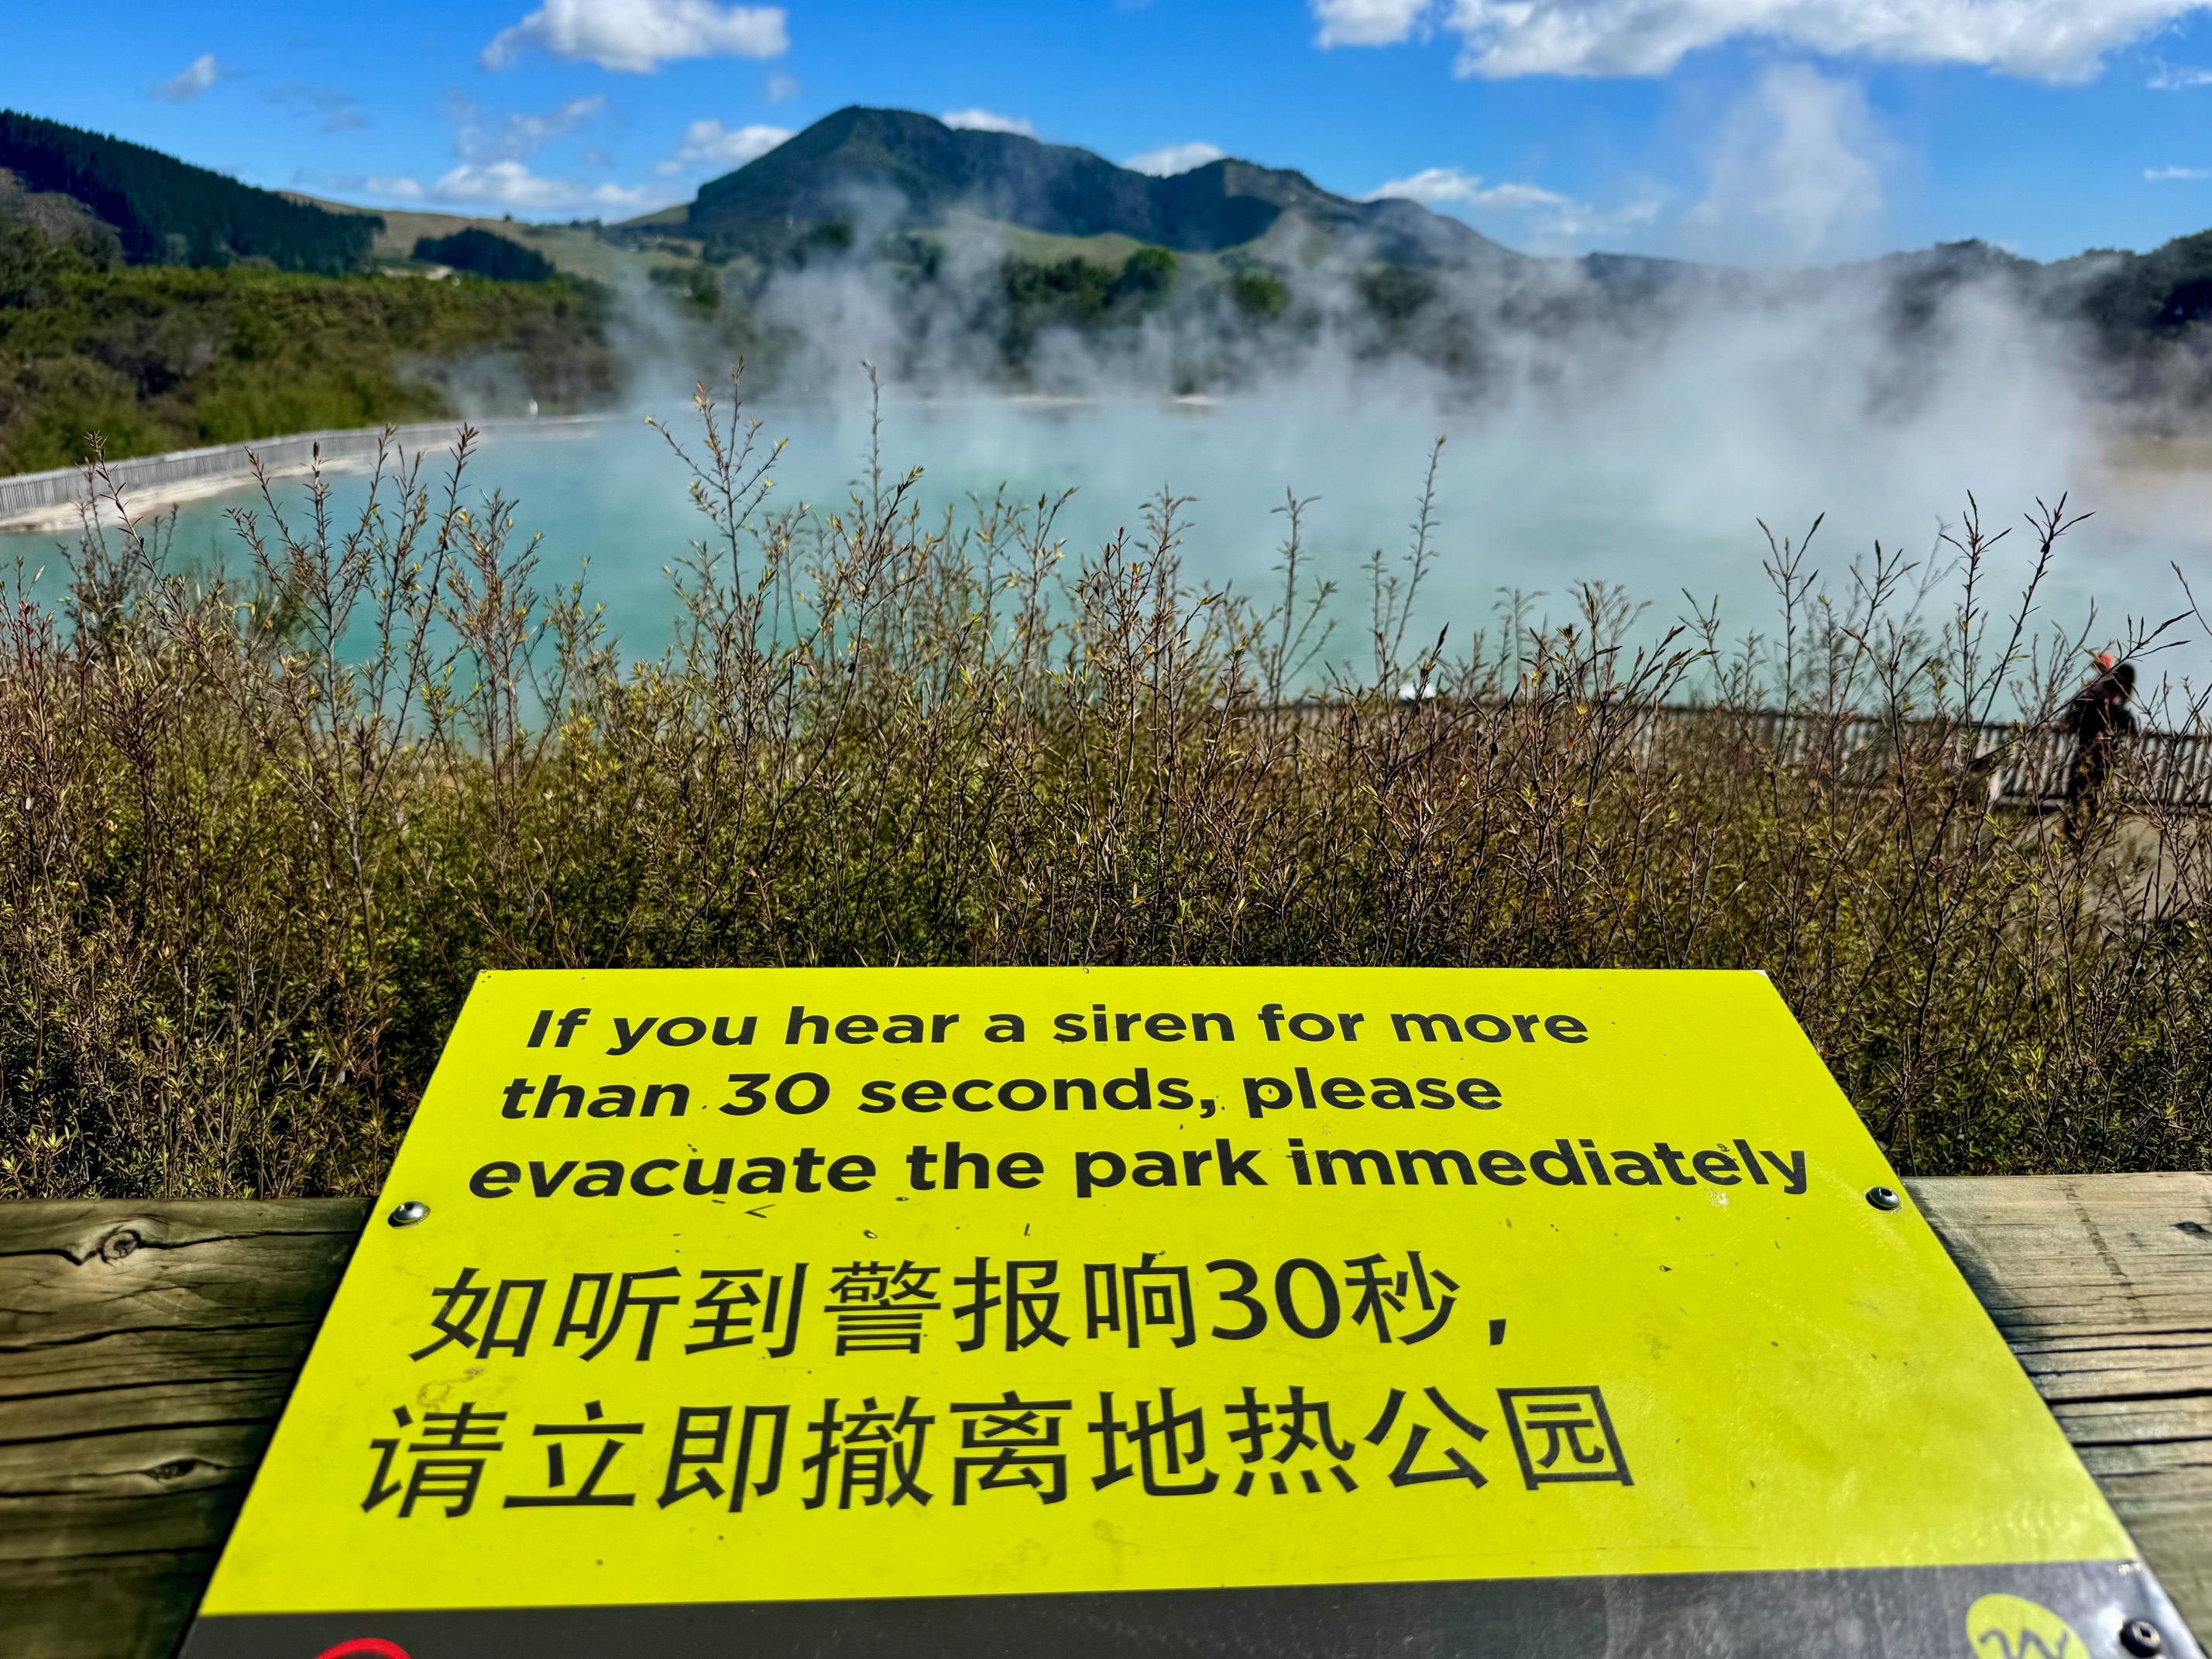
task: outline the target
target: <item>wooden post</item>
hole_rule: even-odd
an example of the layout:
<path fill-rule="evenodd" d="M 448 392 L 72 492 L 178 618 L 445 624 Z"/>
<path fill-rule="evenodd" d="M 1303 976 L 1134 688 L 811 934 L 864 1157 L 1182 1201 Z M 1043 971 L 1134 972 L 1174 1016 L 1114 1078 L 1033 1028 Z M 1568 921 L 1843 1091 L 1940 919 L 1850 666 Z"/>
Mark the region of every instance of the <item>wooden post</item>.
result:
<path fill-rule="evenodd" d="M 61 1202 L 0 1204 L 0 1629 L 10 1659 L 163 1659 L 173 1650 L 209 1575 L 367 1212 L 366 1200 L 270 1202 Z"/>

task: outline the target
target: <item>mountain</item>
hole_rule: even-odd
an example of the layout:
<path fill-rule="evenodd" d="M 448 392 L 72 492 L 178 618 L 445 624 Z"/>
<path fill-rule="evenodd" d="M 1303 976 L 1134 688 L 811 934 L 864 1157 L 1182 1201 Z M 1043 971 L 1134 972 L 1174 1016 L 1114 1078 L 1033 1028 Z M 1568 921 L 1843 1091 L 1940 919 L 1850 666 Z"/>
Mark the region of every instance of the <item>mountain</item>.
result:
<path fill-rule="evenodd" d="M 1936 315 L 1948 295 L 1969 283 L 2002 289 L 2040 316 L 2088 325 L 2104 356 L 2134 360 L 2161 352 L 2182 330 L 2212 320 L 2212 232 L 2179 239 L 2144 255 L 2103 249 L 2042 265 L 1976 241 L 1949 244 L 1826 270 L 1751 272 L 1638 256 L 1595 252 L 1573 260 L 1527 257 L 1412 200 L 1353 201 L 1322 189 L 1301 173 L 1229 158 L 1166 179 L 1133 172 L 1088 150 L 1004 132 L 958 130 L 914 112 L 851 106 L 825 118 L 744 167 L 702 185 L 693 203 L 615 228 L 611 235 L 638 246 L 678 235 L 716 264 L 749 259 L 769 266 L 844 252 L 914 265 L 919 239 L 947 242 L 968 228 L 994 229 L 1025 267 L 1072 273 L 1073 258 L 1118 265 L 1134 243 L 1294 278 L 1297 270 L 1329 256 L 1369 270 L 1359 288 L 1377 313 L 1395 324 L 1437 303 L 1449 290 L 1419 273 L 1552 283 L 1576 276 L 1614 313 L 1701 301 L 1727 304 L 1875 277 L 1892 289 L 1893 318 L 1908 329 Z M 1036 286 L 1031 269 L 1009 280 Z"/>
<path fill-rule="evenodd" d="M 2152 423 L 2212 425 L 2212 231 L 2141 254 L 2104 249 L 2043 264 L 1979 242 L 1958 242 L 1824 270 L 1741 270 L 1634 255 L 1527 256 L 1410 200 L 1352 201 L 1294 172 L 1227 158 L 1168 179 L 1136 173 L 1086 150 L 1006 133 L 958 130 L 914 112 L 854 107 L 834 113 L 679 205 L 617 227 L 366 210 L 250 186 L 137 144 L 0 111 L 0 467 L 71 459 L 94 427 L 120 453 L 445 409 L 580 408 L 616 397 L 628 363 L 674 354 L 704 374 L 743 358 L 767 386 L 813 387 L 864 356 L 896 380 L 1084 389 L 1107 374 L 1187 393 L 1251 385 L 1316 349 L 1353 363 L 1418 362 L 1469 394 L 1638 359 L 1686 327 L 1758 313 L 1821 327 L 1878 325 L 1899 364 L 1933 361 L 1960 325 L 2033 334 L 2067 354 L 2091 400 Z"/>
<path fill-rule="evenodd" d="M 0 111 L 0 164 L 16 181 L 12 194 L 27 204 L 20 215 L 39 223 L 69 216 L 54 201 L 64 198 L 79 207 L 87 221 L 109 227 L 125 260 L 131 264 L 222 264 L 239 258 L 264 260 L 281 270 L 337 274 L 355 269 L 367 254 L 380 222 L 373 214 L 331 212 L 256 188 L 141 145 L 10 111 Z"/>
<path fill-rule="evenodd" d="M 1056 238 L 1117 236 L 1184 253 L 1216 254 L 1304 234 L 1388 264 L 1507 268 L 1524 258 L 1465 225 L 1407 200 L 1357 202 L 1323 191 L 1299 173 L 1225 159 L 1165 179 L 1121 167 L 1090 151 L 1009 133 L 954 129 L 922 113 L 855 106 L 830 115 L 741 169 L 704 185 L 680 222 L 714 258 L 781 252 L 828 226 L 857 224 L 885 233 L 942 228 L 957 218 L 985 220 Z M 673 215 L 659 215 L 642 223 L 666 230 Z"/>

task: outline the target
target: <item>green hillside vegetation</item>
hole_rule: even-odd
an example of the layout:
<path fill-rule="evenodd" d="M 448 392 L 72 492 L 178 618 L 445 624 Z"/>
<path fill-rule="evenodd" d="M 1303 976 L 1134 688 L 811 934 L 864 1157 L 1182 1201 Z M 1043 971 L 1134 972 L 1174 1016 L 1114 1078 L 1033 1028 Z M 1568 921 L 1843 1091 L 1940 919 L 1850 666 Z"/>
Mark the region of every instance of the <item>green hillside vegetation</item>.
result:
<path fill-rule="evenodd" d="M 1008 305 L 1008 320 L 1001 347 L 1011 360 L 1020 361 L 1043 331 L 1054 326 L 1091 329 L 1110 324 L 1133 325 L 1166 300 L 1176 284 L 1178 258 L 1165 247 L 1139 246 L 1116 269 L 1077 254 L 1047 264 L 1009 255 L 1000 264 L 1000 282 Z"/>
<path fill-rule="evenodd" d="M 0 220 L 34 225 L 55 242 L 74 246 L 98 262 L 109 264 L 122 258 L 121 240 L 112 227 L 98 219 L 81 203 L 64 193 L 31 191 L 11 169 L 0 168 Z"/>
<path fill-rule="evenodd" d="M 555 276 L 555 267 L 544 255 L 512 240 L 472 227 L 443 238 L 422 237 L 415 245 L 412 256 L 416 261 L 442 265 L 500 282 L 544 282 Z"/>
<path fill-rule="evenodd" d="M 494 216 L 477 216 L 386 209 L 377 210 L 380 225 L 365 257 L 368 266 L 397 272 L 416 266 L 414 250 L 423 239 L 441 240 L 472 228 L 498 237 L 543 256 L 560 274 L 616 288 L 655 279 L 654 271 L 703 270 L 699 242 L 685 234 L 678 206 L 675 225 L 641 232 L 636 227 L 607 228 L 594 222 L 534 222 Z M 337 213 L 356 210 L 340 204 L 306 196 L 289 198 Z"/>
<path fill-rule="evenodd" d="M 149 148 L 10 111 L 0 111 L 0 165 L 13 172 L 28 191 L 67 195 L 116 230 L 125 258 L 134 264 L 224 264 L 240 258 L 262 261 L 280 270 L 337 274 L 355 269 L 368 252 L 378 226 L 374 215 L 325 211 L 189 164 Z"/>
<path fill-rule="evenodd" d="M 24 223 L 0 223 L 0 472 L 73 465 L 86 455 L 86 434 L 101 433 L 110 455 L 131 455 L 301 431 L 450 416 L 458 408 L 446 384 L 459 365 L 493 365 L 549 414 L 605 404 L 617 394 L 620 368 L 606 339 L 609 303 L 604 291 L 564 280 L 537 283 L 435 282 L 371 275 L 338 278 L 237 265 L 226 269 L 109 265 Z"/>

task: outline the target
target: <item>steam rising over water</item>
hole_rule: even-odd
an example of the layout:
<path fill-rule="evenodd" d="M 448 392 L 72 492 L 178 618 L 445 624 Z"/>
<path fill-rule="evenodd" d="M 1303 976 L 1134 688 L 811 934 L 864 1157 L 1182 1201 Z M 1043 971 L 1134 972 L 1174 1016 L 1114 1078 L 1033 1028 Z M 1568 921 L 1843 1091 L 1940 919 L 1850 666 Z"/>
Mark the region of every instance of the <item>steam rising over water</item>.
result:
<path fill-rule="evenodd" d="M 1439 475 L 1440 560 L 1421 609 L 1431 629 L 1449 621 L 1455 642 L 1488 625 L 1502 589 L 1545 593 L 1538 609 L 1565 619 L 1577 580 L 1618 583 L 1662 621 L 1717 596 L 1735 630 L 1767 626 L 1773 611 L 1758 520 L 1795 537 L 1825 513 L 1813 562 L 1835 580 L 1878 538 L 1924 556 L 1974 490 L 1988 523 L 2014 523 L 2039 495 L 2099 515 L 2066 540 L 2040 605 L 2045 617 L 2077 626 L 2095 604 L 2100 639 L 2123 634 L 2124 615 L 2166 617 L 2184 607 L 2169 560 L 2212 596 L 2212 473 L 2203 457 L 2171 445 L 2103 453 L 2082 425 L 2029 399 L 1952 408 L 1935 400 L 1904 421 L 1871 421 L 1784 380 L 1694 398 L 1659 374 L 1595 403 L 1525 396 L 1505 409 L 1455 410 L 1431 400 L 1343 393 L 1202 400 L 886 397 L 883 422 L 885 475 L 922 466 L 921 500 L 936 508 L 1004 487 L 1013 498 L 1077 490 L 1060 522 L 1072 558 L 1094 551 L 1121 526 L 1138 532 L 1144 502 L 1164 488 L 1193 498 L 1184 556 L 1192 578 L 1263 597 L 1275 592 L 1285 490 L 1318 498 L 1307 512 L 1307 568 L 1340 583 L 1341 645 L 1356 658 L 1368 553 L 1404 550 L 1431 443 L 1448 439 Z M 515 499 L 518 529 L 543 533 L 543 580 L 566 580 L 588 559 L 591 588 L 631 653 L 657 651 L 673 613 L 661 572 L 704 527 L 687 502 L 682 470 L 639 415 L 608 418 L 595 437 L 502 440 L 482 453 L 474 482 Z M 854 403 L 763 408 L 763 438 L 788 437 L 772 501 L 837 511 L 866 470 L 867 410 Z M 226 512 L 250 500 L 240 494 L 181 508 L 178 548 L 191 556 L 239 562 Z M 2023 530 L 2005 544 L 2002 578 L 2022 574 L 2031 546 Z M 2196 643 L 2163 662 L 2202 681 L 2206 653 Z M 341 518 L 361 500 L 362 480 L 346 477 L 335 489 Z M 654 413 L 686 435 L 689 412 L 673 398 Z"/>
<path fill-rule="evenodd" d="M 662 572 L 705 527 L 688 504 L 684 472 L 643 416 L 690 435 L 690 388 L 738 354 L 733 319 L 769 359 L 763 438 L 788 437 L 774 501 L 838 511 L 866 465 L 870 406 L 860 359 L 885 365 L 882 462 L 887 477 L 924 468 L 920 500 L 936 511 L 1002 489 L 1015 499 L 1077 492 L 1058 522 L 1072 559 L 1092 554 L 1164 489 L 1190 499 L 1183 552 L 1190 579 L 1272 600 L 1285 493 L 1309 498 L 1304 568 L 1340 583 L 1342 655 L 1358 660 L 1368 556 L 1403 551 L 1432 443 L 1442 435 L 1437 558 L 1416 617 L 1461 643 L 1492 621 L 1501 591 L 1540 593 L 1535 614 L 1566 617 L 1576 582 L 1601 580 L 1648 604 L 1650 629 L 1716 599 L 1732 633 L 1771 626 L 1762 521 L 1793 538 L 1826 515 L 1811 561 L 1838 591 L 1877 541 L 1940 567 L 1971 491 L 1987 527 L 2014 526 L 1984 592 L 2000 605 L 2033 557 L 2021 519 L 2040 500 L 2096 515 L 2064 541 L 2039 601 L 2039 620 L 2118 643 L 2135 619 L 2185 611 L 2175 562 L 2212 605 L 2212 442 L 2124 435 L 2205 428 L 2212 331 L 2099 332 L 2074 287 L 2097 277 L 2093 259 L 2069 276 L 1953 250 L 1827 271 L 1747 273 L 1684 268 L 1601 282 L 1568 261 L 1456 271 L 1395 270 L 1428 296 L 1401 315 L 1376 304 L 1356 249 L 1291 270 L 1279 317 L 1255 323 L 1195 265 L 1158 304 L 1087 328 L 1039 324 L 1018 354 L 998 243 L 979 229 L 951 240 L 937 277 L 909 280 L 861 258 L 790 269 L 741 306 L 702 320 L 655 292 L 626 294 L 619 332 L 640 392 L 590 441 L 554 433 L 489 444 L 472 479 L 514 500 L 518 529 L 543 532 L 543 581 L 566 581 L 588 560 L 593 592 L 630 652 L 651 655 L 666 641 L 673 611 Z M 251 501 L 245 493 L 182 508 L 179 549 L 194 558 L 239 558 L 225 513 Z M 477 391 L 477 415 L 519 415 L 525 394 L 488 374 Z M 2200 639 L 2155 665 L 2204 682 L 2212 653 Z M 341 523 L 362 499 L 357 477 L 337 486 Z"/>

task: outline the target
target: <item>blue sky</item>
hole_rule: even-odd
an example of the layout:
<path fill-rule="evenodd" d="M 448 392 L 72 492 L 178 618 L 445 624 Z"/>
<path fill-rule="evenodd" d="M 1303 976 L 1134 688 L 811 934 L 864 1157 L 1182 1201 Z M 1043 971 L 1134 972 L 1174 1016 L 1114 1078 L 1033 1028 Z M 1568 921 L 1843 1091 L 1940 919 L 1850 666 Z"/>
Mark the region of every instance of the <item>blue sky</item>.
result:
<path fill-rule="evenodd" d="M 1222 152 L 1300 170 L 1342 194 L 1410 193 L 1513 245 L 1549 252 L 1614 248 L 1764 264 L 1818 262 L 1976 235 L 2046 259 L 2104 245 L 2141 248 L 2212 225 L 2212 0 L 1057 0 L 1044 7 L 1002 0 L 792 0 L 780 6 L 675 0 L 387 0 L 374 9 L 108 1 L 88 51 L 78 9 L 14 0 L 0 103 L 143 142 L 253 182 L 371 204 L 542 218 L 622 217 L 678 199 L 788 131 L 850 102 L 887 104 L 1020 129 L 1161 170 Z"/>

